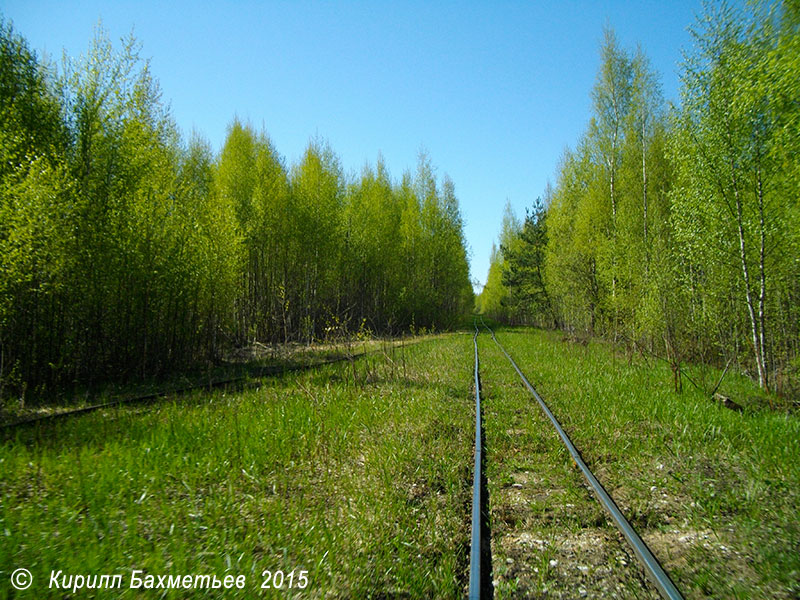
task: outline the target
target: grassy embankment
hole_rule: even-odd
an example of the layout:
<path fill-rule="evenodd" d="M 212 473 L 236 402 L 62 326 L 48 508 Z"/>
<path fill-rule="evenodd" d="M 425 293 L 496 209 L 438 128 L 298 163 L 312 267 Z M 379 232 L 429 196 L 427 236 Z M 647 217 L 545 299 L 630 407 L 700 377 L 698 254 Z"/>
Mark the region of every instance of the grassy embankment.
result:
<path fill-rule="evenodd" d="M 266 380 L 262 388 L 239 393 L 203 392 L 149 406 L 118 408 L 4 434 L 0 447 L 0 598 L 61 598 L 65 592 L 46 588 L 51 569 L 69 574 L 121 574 L 126 588 L 133 568 L 155 575 L 188 574 L 246 575 L 246 589 L 212 593 L 221 597 L 253 597 L 262 592 L 262 570 L 283 571 L 287 577 L 280 592 L 266 593 L 283 597 L 458 597 L 463 593 L 468 557 L 473 420 L 471 336 L 454 334 L 356 361 Z M 29 569 L 35 579 L 30 589 L 15 596 L 7 578 L 18 566 Z M 161 597 L 163 590 L 97 590 L 97 597 Z M 307 569 L 307 588 L 288 590 L 288 573 Z M 188 597 L 187 590 L 175 590 L 166 597 Z M 208 590 L 197 590 L 195 597 L 208 597 Z"/>
<path fill-rule="evenodd" d="M 79 382 L 74 385 L 55 389 L 45 389 L 16 397 L 6 394 L 0 397 L 0 426 L 111 402 L 124 401 L 154 394 L 174 394 L 189 389 L 223 385 L 232 391 L 244 389 L 266 376 L 285 370 L 297 370 L 327 362 L 357 358 L 362 354 L 388 352 L 392 346 L 411 344 L 422 337 L 395 339 L 337 337 L 312 344 L 295 343 L 267 345 L 255 343 L 247 347 L 229 351 L 220 361 L 154 377 L 131 377 L 129 382 L 108 380 L 91 383 Z"/>
<path fill-rule="evenodd" d="M 624 360 L 605 343 L 591 342 L 588 347 L 562 342 L 559 334 L 507 329 L 497 336 L 550 406 L 590 466 L 688 598 L 794 598 L 800 591 L 800 467 L 798 459 L 800 420 L 796 414 L 766 410 L 757 402 L 740 414 L 715 403 L 694 387 L 685 385 L 682 395 L 672 392 L 672 373 L 664 366 Z M 547 587 L 550 596 L 574 597 L 585 592 L 589 596 L 647 597 L 655 593 L 630 566 L 632 558 L 594 500 L 550 426 L 488 335 L 480 337 L 486 417 L 489 489 L 492 511 L 493 545 L 497 598 L 540 593 Z M 729 373 L 721 386 L 726 395 L 745 403 L 757 392 L 746 378 Z M 720 374 L 711 372 L 709 382 Z"/>

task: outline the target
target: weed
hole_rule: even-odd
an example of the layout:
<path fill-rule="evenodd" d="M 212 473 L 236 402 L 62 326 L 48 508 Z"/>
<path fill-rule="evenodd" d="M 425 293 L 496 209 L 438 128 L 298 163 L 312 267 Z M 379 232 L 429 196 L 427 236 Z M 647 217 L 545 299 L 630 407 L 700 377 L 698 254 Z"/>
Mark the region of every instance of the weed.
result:
<path fill-rule="evenodd" d="M 617 361 L 610 346 L 592 340 L 587 348 L 575 343 L 563 344 L 558 335 L 534 330 L 511 330 L 498 333 L 498 337 L 549 405 L 589 465 L 657 555 L 686 596 L 791 598 L 800 585 L 800 555 L 797 551 L 800 466 L 796 458 L 800 421 L 795 415 L 767 410 L 750 404 L 741 414 L 709 400 L 707 392 L 689 385 L 679 394 L 672 389 L 669 370 L 636 359 Z M 588 528 L 599 525 L 580 501 L 580 478 L 556 479 L 558 463 L 569 467 L 568 459 L 548 450 L 533 473 L 541 480 L 540 490 L 567 489 L 576 523 Z M 493 358 L 482 362 L 497 373 L 484 375 L 487 389 L 501 390 L 491 405 L 504 412 L 516 396 L 510 387 L 515 375 Z M 751 383 L 729 371 L 722 385 L 732 397 L 745 398 L 757 395 Z M 503 448 L 501 453 L 536 455 L 532 446 L 518 443 L 517 448 Z M 549 429 L 536 414 L 528 415 L 531 430 Z M 721 371 L 704 374 L 711 387 L 721 380 Z M 499 478 L 514 465 L 497 460 Z M 540 514 L 537 521 L 559 523 L 558 516 L 548 520 Z M 487 356 L 493 351 L 487 342 L 484 346 Z M 486 422 L 492 440 L 491 417 Z M 500 412 L 497 420 L 512 418 Z"/>
<path fill-rule="evenodd" d="M 160 575 L 196 573 L 247 575 L 247 589 L 226 591 L 225 597 L 253 597 L 260 591 L 262 571 L 307 569 L 309 585 L 303 597 L 349 597 L 390 596 L 458 598 L 462 593 L 469 535 L 465 506 L 470 495 L 468 466 L 472 455 L 469 338 L 450 336 L 403 347 L 408 377 L 382 354 L 371 355 L 364 374 L 352 379 L 348 362 L 265 381 L 262 388 L 241 393 L 203 392 L 148 408 L 119 407 L 18 432 L 0 444 L 0 568 L 5 574 L 25 565 L 34 575 L 34 587 L 13 597 L 62 597 L 63 591 L 46 588 L 50 571 L 124 575 L 126 587 L 133 568 Z M 0 589 L 2 599 L 14 594 L 4 574 Z M 171 590 L 165 597 L 187 597 L 187 590 Z M 133 597 L 136 590 L 122 590 L 122 597 Z"/>

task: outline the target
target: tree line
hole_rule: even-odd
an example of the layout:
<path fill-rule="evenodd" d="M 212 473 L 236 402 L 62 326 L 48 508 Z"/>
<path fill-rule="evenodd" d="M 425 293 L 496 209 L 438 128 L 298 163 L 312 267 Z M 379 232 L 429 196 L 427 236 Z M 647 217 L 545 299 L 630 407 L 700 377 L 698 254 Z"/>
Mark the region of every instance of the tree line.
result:
<path fill-rule="evenodd" d="M 85 57 L 65 60 L 61 70 L 40 61 L 9 22 L 0 23 L 0 395 L 103 380 L 145 378 L 219 358 L 227 349 L 253 342 L 313 341 L 329 334 L 364 331 L 390 335 L 412 328 L 448 328 L 473 303 L 460 209 L 451 179 L 437 177 L 429 158 L 421 152 L 416 170 L 394 181 L 381 158 L 357 175 L 346 175 L 335 152 L 324 141 L 312 139 L 298 163 L 288 166 L 265 133 L 234 118 L 219 154 L 198 133 L 185 140 L 162 100 L 159 87 L 133 38 L 116 48 L 99 29 Z"/>
<path fill-rule="evenodd" d="M 566 150 L 559 164 L 556 185 L 548 188 L 521 224 L 507 209 L 498 249 L 494 249 L 486 286 L 477 301 L 480 310 L 502 320 L 562 328 L 585 335 L 601 335 L 666 358 L 674 368 L 678 387 L 681 362 L 692 359 L 722 365 L 737 364 L 766 390 L 795 394 L 800 388 L 800 104 L 800 4 L 761 2 L 735 9 L 725 4 L 710 5 L 691 30 L 695 42 L 682 63 L 680 105 L 665 105 L 658 78 L 641 47 L 632 52 L 622 48 L 613 31 L 605 30 L 596 82 L 592 92 L 593 116 L 574 149 Z"/>

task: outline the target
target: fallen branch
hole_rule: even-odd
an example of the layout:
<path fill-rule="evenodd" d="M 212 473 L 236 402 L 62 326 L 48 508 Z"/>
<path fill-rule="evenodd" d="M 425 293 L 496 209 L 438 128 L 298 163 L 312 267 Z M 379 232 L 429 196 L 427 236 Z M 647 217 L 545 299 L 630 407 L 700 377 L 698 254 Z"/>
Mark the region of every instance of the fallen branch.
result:
<path fill-rule="evenodd" d="M 733 358 L 730 358 L 727 363 L 725 368 L 713 390 L 712 390 L 710 395 L 712 398 L 716 396 L 716 393 L 720 386 L 728 370 L 730 365 L 732 362 Z"/>
<path fill-rule="evenodd" d="M 729 398 L 716 392 L 713 396 L 713 399 L 719 402 L 724 406 L 728 408 L 737 412 L 743 412 L 743 407 Z"/>

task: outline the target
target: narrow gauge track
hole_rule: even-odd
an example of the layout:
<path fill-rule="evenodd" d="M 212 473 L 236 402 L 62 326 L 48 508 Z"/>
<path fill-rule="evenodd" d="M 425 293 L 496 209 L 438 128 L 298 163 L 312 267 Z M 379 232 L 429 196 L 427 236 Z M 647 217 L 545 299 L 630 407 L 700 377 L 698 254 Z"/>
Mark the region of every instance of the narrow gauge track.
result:
<path fill-rule="evenodd" d="M 554 426 L 561 440 L 566 447 L 600 502 L 611 517 L 614 523 L 633 550 L 635 555 L 644 568 L 647 576 L 655 586 L 662 597 L 668 600 L 683 600 L 683 597 L 664 569 L 618 507 L 614 501 L 583 460 L 579 452 L 554 415 L 530 383 L 516 363 L 498 340 L 493 332 L 481 317 L 481 323 L 491 335 L 493 340 L 509 361 L 530 393 L 534 396 L 542 410 Z M 480 422 L 479 365 L 477 340 L 479 332 L 476 323 L 476 330 L 473 338 L 475 347 L 476 424 L 475 489 L 473 499 L 471 567 L 470 578 L 470 599 L 480 598 L 480 580 L 481 574 L 479 561 L 475 561 L 476 529 L 480 532 L 480 524 L 476 525 L 476 498 L 479 506 L 480 457 Z M 480 540 L 478 535 L 477 552 L 480 553 Z M 478 584 L 473 587 L 473 581 L 477 577 Z"/>
<path fill-rule="evenodd" d="M 238 386 L 239 390 L 258 388 L 261 384 L 260 380 L 269 377 L 273 377 L 292 372 L 309 370 L 331 364 L 358 359 L 383 350 L 371 350 L 348 356 L 343 356 L 301 365 L 293 365 L 282 367 L 266 367 L 259 369 L 255 375 L 243 376 L 225 379 L 207 383 L 191 385 L 171 390 L 156 392 L 139 396 L 118 399 L 107 402 L 59 412 L 50 414 L 40 415 L 0 425 L 0 432 L 7 431 L 25 426 L 51 422 L 100 410 L 124 405 L 147 404 L 172 396 L 180 396 L 194 391 L 224 388 Z M 257 381 L 250 381 L 254 376 Z"/>

